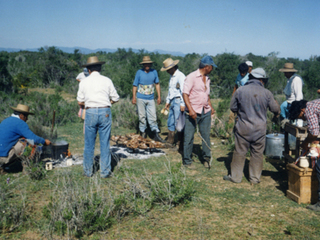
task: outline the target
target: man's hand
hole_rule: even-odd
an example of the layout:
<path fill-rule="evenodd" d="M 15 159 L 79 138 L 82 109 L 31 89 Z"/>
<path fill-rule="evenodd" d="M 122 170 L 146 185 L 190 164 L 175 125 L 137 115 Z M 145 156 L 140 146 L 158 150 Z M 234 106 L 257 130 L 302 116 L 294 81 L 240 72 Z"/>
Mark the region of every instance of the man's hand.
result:
<path fill-rule="evenodd" d="M 192 119 L 196 120 L 197 116 L 197 113 L 192 109 L 190 110 L 189 111 L 189 115 Z"/>
<path fill-rule="evenodd" d="M 79 107 L 80 106 L 84 106 L 86 104 L 83 102 L 78 102 Z"/>
<path fill-rule="evenodd" d="M 180 111 L 183 112 L 185 111 L 185 106 L 180 106 Z"/>
<path fill-rule="evenodd" d="M 47 139 L 45 139 L 45 145 L 47 146 L 51 144 L 51 141 Z"/>
<path fill-rule="evenodd" d="M 157 104 L 160 105 L 161 101 L 161 97 L 158 97 L 157 100 Z"/>
<path fill-rule="evenodd" d="M 132 104 L 136 104 L 136 98 L 133 98 L 132 100 Z"/>
<path fill-rule="evenodd" d="M 215 110 L 211 107 L 211 116 L 215 114 Z"/>

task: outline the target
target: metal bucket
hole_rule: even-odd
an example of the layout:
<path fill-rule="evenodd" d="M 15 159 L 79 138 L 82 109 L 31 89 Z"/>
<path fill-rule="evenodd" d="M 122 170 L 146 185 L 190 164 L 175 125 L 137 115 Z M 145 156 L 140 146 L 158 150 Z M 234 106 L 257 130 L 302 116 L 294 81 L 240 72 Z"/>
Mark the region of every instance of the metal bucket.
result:
<path fill-rule="evenodd" d="M 269 157 L 276 157 L 281 158 L 283 157 L 284 145 L 284 135 L 282 134 L 272 133 L 274 134 L 270 134 L 266 135 L 266 142 L 265 151 L 265 155 Z"/>

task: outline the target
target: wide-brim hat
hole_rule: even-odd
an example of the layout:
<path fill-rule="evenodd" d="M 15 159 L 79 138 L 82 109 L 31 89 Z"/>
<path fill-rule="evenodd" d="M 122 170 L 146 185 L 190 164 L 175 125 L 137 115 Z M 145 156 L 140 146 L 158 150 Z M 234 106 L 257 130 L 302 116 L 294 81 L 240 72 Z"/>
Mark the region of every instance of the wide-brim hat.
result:
<path fill-rule="evenodd" d="M 28 106 L 22 104 L 18 104 L 17 107 L 9 107 L 15 111 L 26 114 L 34 115 L 34 113 L 32 113 L 28 110 L 30 110 Z"/>
<path fill-rule="evenodd" d="M 97 56 L 91 56 L 93 57 L 89 57 L 87 60 L 87 63 L 81 66 L 84 67 L 85 67 L 93 65 L 101 65 L 106 63 L 104 62 L 99 61 Z"/>
<path fill-rule="evenodd" d="M 144 56 L 142 62 L 140 62 L 140 64 L 151 63 L 153 63 L 153 61 L 151 61 L 150 56 Z"/>
<path fill-rule="evenodd" d="M 263 68 L 255 68 L 257 69 L 253 69 L 250 74 L 251 75 L 255 78 L 258 79 L 268 79 L 268 76 L 267 78 L 266 73 Z"/>
<path fill-rule="evenodd" d="M 173 60 L 172 58 L 168 58 L 164 61 L 163 62 L 163 66 L 160 71 L 166 71 L 177 65 L 179 62 L 179 60 Z"/>
<path fill-rule="evenodd" d="M 298 72 L 298 70 L 294 69 L 294 64 L 292 63 L 285 63 L 284 68 L 279 69 L 280 72 Z"/>

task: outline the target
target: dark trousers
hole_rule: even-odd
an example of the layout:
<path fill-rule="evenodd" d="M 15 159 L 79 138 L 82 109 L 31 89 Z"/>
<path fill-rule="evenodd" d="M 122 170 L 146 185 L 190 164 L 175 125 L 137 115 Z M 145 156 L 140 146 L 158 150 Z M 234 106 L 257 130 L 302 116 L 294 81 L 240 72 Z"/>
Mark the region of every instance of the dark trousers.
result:
<path fill-rule="evenodd" d="M 211 116 L 211 111 L 205 114 L 202 110 L 202 114 L 197 114 L 197 116 L 196 121 L 187 114 L 186 113 L 186 118 L 184 134 L 184 140 L 183 159 L 183 163 L 184 165 L 188 165 L 192 163 L 192 157 L 191 159 L 193 148 L 194 134 L 196 130 L 196 125 L 197 123 L 199 127 L 199 131 L 202 137 L 210 147 L 210 138 Z M 206 159 L 210 160 L 211 159 L 211 155 L 210 150 L 204 142 L 203 140 L 202 142 L 202 155 L 204 159 Z"/>
<path fill-rule="evenodd" d="M 233 155 L 231 166 L 231 179 L 235 182 L 241 182 L 243 174 L 244 164 L 245 166 L 246 155 L 250 147 L 251 153 L 249 167 L 249 178 L 250 182 L 255 183 L 259 183 L 262 171 L 263 165 L 263 152 L 265 148 L 265 134 L 255 141 L 250 142 L 245 139 L 236 132 L 235 133 L 235 149 Z"/>
<path fill-rule="evenodd" d="M 320 160 L 319 158 L 316 162 L 315 166 L 316 174 L 318 181 L 318 201 L 320 201 Z"/>

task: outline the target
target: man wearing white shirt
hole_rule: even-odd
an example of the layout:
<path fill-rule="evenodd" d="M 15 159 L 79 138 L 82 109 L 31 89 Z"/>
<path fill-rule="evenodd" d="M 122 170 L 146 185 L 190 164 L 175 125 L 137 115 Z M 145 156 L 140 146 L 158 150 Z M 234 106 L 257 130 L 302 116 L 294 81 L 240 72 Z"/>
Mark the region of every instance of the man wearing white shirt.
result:
<path fill-rule="evenodd" d="M 170 58 L 168 58 L 163 62 L 163 66 L 160 71 L 166 71 L 170 74 L 169 87 L 168 96 L 167 94 L 165 108 L 169 110 L 169 114 L 167 124 L 169 133 L 168 134 L 167 143 L 173 144 L 177 120 L 180 114 L 180 112 L 184 112 L 185 108 L 185 104 L 182 95 L 183 87 L 185 78 L 186 78 L 184 74 L 178 69 L 179 60 L 174 61 Z M 183 132 L 178 132 L 178 142 L 183 144 Z M 179 151 L 180 149 L 182 144 L 179 144 Z"/>
<path fill-rule="evenodd" d="M 86 110 L 85 121 L 85 137 L 84 156 L 83 167 L 85 176 L 90 177 L 93 175 L 93 164 L 95 143 L 97 132 L 99 132 L 100 146 L 100 174 L 102 178 L 108 178 L 111 174 L 111 169 L 110 138 L 112 120 L 111 109 L 110 110 L 111 105 L 119 100 L 119 96 L 111 80 L 107 77 L 100 75 L 101 67 L 105 62 L 100 62 L 96 56 L 88 57 L 87 64 L 82 66 L 87 68 L 90 75 L 79 83 L 79 89 L 77 95 L 77 100 L 79 105 L 84 105 Z"/>
<path fill-rule="evenodd" d="M 295 73 L 299 70 L 294 69 L 294 67 L 293 63 L 285 63 L 284 68 L 280 69 L 279 70 L 279 71 L 284 73 L 285 77 L 289 80 L 287 80 L 287 84 L 284 90 L 284 94 L 286 95 L 286 101 L 283 102 L 280 107 L 281 109 L 281 117 L 284 119 L 288 119 L 288 114 L 290 106 L 293 101 L 299 101 L 303 99 L 303 91 L 302 93 L 303 82 L 302 78 L 298 75 Z"/>

